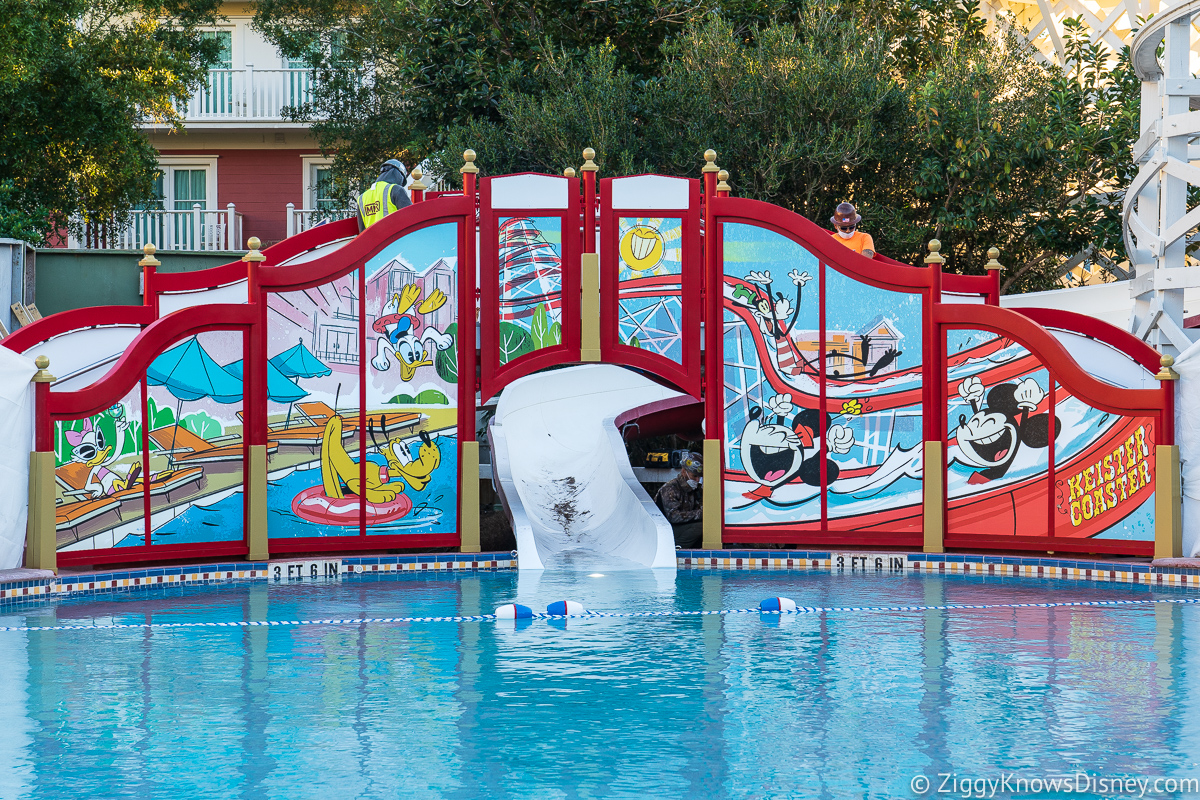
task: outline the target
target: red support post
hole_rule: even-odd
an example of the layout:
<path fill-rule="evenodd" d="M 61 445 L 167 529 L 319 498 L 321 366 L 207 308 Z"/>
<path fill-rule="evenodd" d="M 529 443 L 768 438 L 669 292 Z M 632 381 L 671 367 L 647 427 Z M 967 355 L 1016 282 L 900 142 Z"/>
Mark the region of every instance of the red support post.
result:
<path fill-rule="evenodd" d="M 704 385 L 706 438 L 720 438 L 721 420 L 721 389 L 723 382 L 718 358 L 721 326 L 722 283 L 717 255 L 717 233 L 712 199 L 717 196 L 717 178 L 719 169 L 715 163 L 716 153 L 710 149 L 704 153 L 706 162 L 702 170 L 704 209 L 703 253 L 704 257 L 704 336 L 705 340 Z"/>
<path fill-rule="evenodd" d="M 476 381 L 477 279 L 478 274 L 476 250 L 477 235 L 476 186 L 478 168 L 474 163 L 477 154 L 468 148 L 463 154 L 464 164 L 460 171 L 463 182 L 463 193 L 467 202 L 467 210 L 462 219 L 459 232 L 458 289 L 458 399 L 457 433 L 459 473 L 458 477 L 459 515 L 458 522 L 460 552 L 480 552 L 479 487 L 479 448 L 476 439 Z"/>
<path fill-rule="evenodd" d="M 158 301 L 155 283 L 156 269 L 162 263 L 155 257 L 156 247 L 153 243 L 147 243 L 143 248 L 144 257 L 138 262 L 143 271 L 143 304 L 153 310 L 153 318 L 158 319 Z"/>
<path fill-rule="evenodd" d="M 585 162 L 581 168 L 583 174 L 584 194 L 583 235 L 583 254 L 596 253 L 596 214 L 597 210 L 596 181 L 596 173 L 599 167 L 594 162 L 595 150 L 589 147 L 582 152 Z"/>
<path fill-rule="evenodd" d="M 260 264 L 267 258 L 260 251 L 260 242 L 255 236 L 248 240 L 249 251 L 241 260 L 247 265 L 247 301 L 255 319 L 244 335 L 243 346 L 244 369 L 243 400 L 244 540 L 248 548 L 247 559 L 253 561 L 266 560 L 269 556 L 267 509 L 267 461 L 268 425 L 267 360 L 268 356 L 266 302 L 259 275 Z"/>

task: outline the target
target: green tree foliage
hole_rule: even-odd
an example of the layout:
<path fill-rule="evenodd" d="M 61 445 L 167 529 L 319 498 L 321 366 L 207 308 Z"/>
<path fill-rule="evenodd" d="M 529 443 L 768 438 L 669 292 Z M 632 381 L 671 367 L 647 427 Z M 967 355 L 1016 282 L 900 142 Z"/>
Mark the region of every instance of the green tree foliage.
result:
<path fill-rule="evenodd" d="M 445 333 L 451 337 L 452 343 L 448 349 L 436 351 L 435 360 L 435 369 L 440 377 L 449 384 L 456 384 L 458 377 L 458 347 L 457 324 L 455 321 L 446 327 Z"/>
<path fill-rule="evenodd" d="M 214 22 L 222 2 L 215 0 L 0 0 L 0 234 L 40 243 L 78 214 L 95 220 L 123 213 L 151 196 L 157 163 L 155 151 L 138 127 L 148 118 L 176 127 L 181 119 L 176 105 L 202 84 L 208 66 L 217 56 L 218 42 L 204 39 L 198 27 Z"/>
<path fill-rule="evenodd" d="M 338 151 L 337 172 L 347 192 L 385 157 L 431 158 L 436 173 L 456 177 L 463 148 L 472 147 L 487 174 L 578 166 L 583 146 L 595 147 L 602 176 L 652 172 L 698 175 L 704 150 L 712 146 L 731 175 L 736 194 L 777 203 L 824 224 L 839 200 L 857 204 L 881 253 L 918 264 L 929 238 L 940 238 L 950 271 L 982 273 L 988 246 L 1001 247 L 1009 291 L 1049 288 L 1063 259 L 1085 250 L 1095 258 L 1123 260 L 1119 218 L 1121 194 L 1132 169 L 1127 150 L 1136 133 L 1138 84 L 1123 53 L 1116 58 L 1067 21 L 1068 68 L 1041 63 L 1017 35 L 1002 26 L 989 33 L 971 4 L 954 0 L 821 0 L 806 3 L 745 0 L 719 6 L 704 1 L 588 3 L 554 0 L 459 5 L 450 0 L 382 0 L 368 5 L 341 0 L 260 0 L 258 24 L 288 52 L 310 53 L 323 83 L 315 103 L 297 114 L 325 119 L 314 128 L 325 148 Z"/>

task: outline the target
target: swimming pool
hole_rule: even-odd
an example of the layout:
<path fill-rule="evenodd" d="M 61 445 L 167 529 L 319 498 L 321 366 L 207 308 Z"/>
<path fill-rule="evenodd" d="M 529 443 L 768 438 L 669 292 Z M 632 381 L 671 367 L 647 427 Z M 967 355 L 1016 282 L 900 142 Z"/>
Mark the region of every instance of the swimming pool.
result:
<path fill-rule="evenodd" d="M 170 627 L 1 632 L 0 798 L 213 797 L 909 797 L 914 776 L 993 779 L 1065 776 L 1200 776 L 1200 708 L 1188 688 L 1200 681 L 1200 607 L 1163 603 L 1127 606 L 898 611 L 840 611 L 779 617 L 754 614 L 557 620 L 338 624 L 268 627 Z M 485 614 L 514 599 L 540 610 L 553 600 L 574 599 L 595 611 L 740 609 L 776 594 L 816 607 L 1196 598 L 1196 592 L 1077 581 L 939 576 L 681 570 L 677 573 L 495 572 L 354 576 L 331 582 L 244 583 L 148 590 L 7 610 L 0 625 L 84 625 Z"/>

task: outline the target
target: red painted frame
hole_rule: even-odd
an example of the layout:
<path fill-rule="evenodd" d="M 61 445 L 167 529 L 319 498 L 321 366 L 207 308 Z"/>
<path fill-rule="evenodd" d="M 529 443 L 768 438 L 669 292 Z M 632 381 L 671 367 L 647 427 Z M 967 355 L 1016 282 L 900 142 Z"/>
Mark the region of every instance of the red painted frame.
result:
<path fill-rule="evenodd" d="M 36 430 L 38 450 L 52 449 L 54 421 L 79 419 L 100 413 L 141 383 L 150 363 L 169 346 L 188 336 L 208 331 L 235 330 L 244 333 L 245 378 L 243 456 L 245 464 L 251 444 L 267 445 L 267 294 L 316 286 L 359 270 L 360 298 L 367 262 L 395 239 L 422 228 L 445 223 L 457 225 L 460 264 L 473 264 L 473 238 L 466 232 L 475 222 L 474 188 L 468 195 L 448 195 L 401 210 L 359 235 L 355 219 L 315 227 L 264 251 L 267 259 L 260 263 L 240 261 L 205 270 L 186 273 L 157 273 L 148 267 L 144 305 L 86 308 L 56 314 L 20 329 L 2 343 L 16 352 L 27 352 L 57 335 L 107 325 L 136 326 L 142 328 L 127 350 L 100 380 L 72 392 L 53 392 L 48 384 L 38 393 Z M 346 551 L 459 545 L 459 534 L 368 535 L 362 512 L 357 536 L 269 539 L 272 553 Z M 248 555 L 248 544 L 244 536 L 242 542 L 144 546 L 58 553 L 61 565 L 121 563 Z M 210 304 L 190 307 L 158 317 L 158 300 L 163 294 L 202 291 L 236 283 L 246 279 L 248 304 Z M 474 270 L 461 268 L 458 275 L 459 320 L 467 319 L 467 346 L 459 348 L 460 376 L 473 373 Z M 459 444 L 474 438 L 475 395 L 471 381 L 460 381 L 457 427 Z M 342 248 L 303 264 L 283 265 L 285 260 L 353 236 Z M 360 469 L 365 469 L 365 415 L 360 415 Z M 361 403 L 365 403 L 366 360 L 360 356 L 359 383 Z M 360 339 L 365 347 L 365 313 L 360 313 Z M 143 459 L 150 449 L 143 430 Z"/>
<path fill-rule="evenodd" d="M 579 179 L 568 179 L 568 209 L 491 209 L 489 180 L 484 181 L 481 204 L 473 174 L 465 174 L 463 193 L 434 193 L 358 235 L 355 219 L 317 226 L 266 250 L 262 264 L 238 262 L 192 273 L 160 273 L 146 267 L 144 305 L 90 308 L 60 313 L 19 329 L 2 344 L 24 354 L 58 335 L 101 326 L 140 327 L 132 344 L 96 383 L 72 392 L 54 392 L 49 384 L 38 384 L 35 394 L 37 450 L 53 449 L 54 422 L 97 414 L 141 384 L 145 418 L 145 368 L 166 348 L 189 335 L 216 330 L 242 331 L 245 342 L 244 447 L 267 444 L 266 415 L 267 296 L 271 293 L 314 287 L 358 270 L 360 297 L 365 303 L 365 264 L 395 239 L 428 226 L 452 222 L 458 226 L 459 357 L 458 442 L 474 440 L 476 387 L 488 399 L 512 380 L 548 366 L 579 360 L 579 254 L 591 248 L 586 232 L 596 221 L 583 213 Z M 774 231 L 816 255 L 821 266 L 884 290 L 921 293 L 923 309 L 923 440 L 947 446 L 947 360 L 944 340 L 948 329 L 989 329 L 1024 346 L 1066 390 L 1093 407 L 1123 416 L 1146 416 L 1158 422 L 1156 444 L 1174 443 L 1174 383 L 1164 381 L 1157 389 L 1120 389 L 1087 375 L 1047 327 L 1095 338 L 1129 357 L 1152 374 L 1158 371 L 1159 353 L 1133 336 L 1087 316 L 1056 310 L 999 308 L 999 273 L 982 276 L 948 275 L 935 265 L 911 267 L 881 256 L 869 260 L 839 245 L 824 229 L 785 209 L 716 192 L 716 174 L 708 173 L 690 189 L 690 208 L 675 215 L 663 210 L 614 210 L 608 200 L 612 178 L 600 182 L 600 240 L 614 244 L 618 216 L 678 216 L 684 220 L 684 295 L 701 301 L 683 304 L 685 338 L 699 339 L 701 317 L 706 318 L 704 370 L 696 348 L 685 349 L 685 366 L 619 344 L 616 337 L 617 245 L 604 248 L 602 264 L 602 355 L 665 377 L 696 398 L 704 394 L 707 436 L 723 440 L 723 306 L 722 235 L 724 223 L 744 223 Z M 498 219 L 503 216 L 551 216 L 562 220 L 563 344 L 531 353 L 501 367 L 497 357 L 499 284 L 490 278 L 479 291 L 476 263 L 498 264 Z M 741 527 L 725 532 L 725 541 L 788 542 L 828 545 L 920 547 L 921 533 L 829 531 L 824 499 L 821 524 Z M 1088 538 L 995 536 L 946 533 L 948 547 L 1151 554 L 1154 543 Z M 294 553 L 458 545 L 458 534 L 369 536 L 361 512 L 358 535 L 269 540 L 273 553 Z M 246 555 L 249 547 L 243 542 L 144 546 L 58 553 L 63 565 Z M 161 316 L 158 300 L 166 294 L 207 290 L 247 280 L 247 303 L 194 306 Z M 360 314 L 360 403 L 366 408 L 365 307 Z M 475 381 L 477 352 L 473 341 L 477 296 L 481 297 L 482 380 Z M 299 265 L 283 263 L 341 240 L 344 246 Z M 985 304 L 941 303 L 942 291 L 985 298 Z M 360 420 L 360 470 L 365 470 L 365 422 Z M 819 305 L 824 340 L 825 282 L 822 278 Z M 584 175 L 590 213 L 594 194 Z M 143 459 L 149 455 L 147 432 L 143 430 Z M 821 405 L 829 405 L 821 375 Z M 481 258 L 475 258 L 477 229 Z"/>
<path fill-rule="evenodd" d="M 579 178 L 543 175 L 567 182 L 568 204 L 567 209 L 509 209 L 492 207 L 492 183 L 498 176 L 483 179 L 480 195 L 479 256 L 481 399 L 484 403 L 514 380 L 551 366 L 576 362 L 580 359 L 581 327 L 579 308 L 581 287 L 580 271 L 581 237 L 575 233 L 582 226 Z M 495 271 L 499 264 L 499 219 L 512 217 L 554 217 L 560 219 L 561 241 L 562 298 L 561 313 L 562 344 L 537 350 L 500 365 L 498 348 L 500 315 L 500 285 Z"/>
<path fill-rule="evenodd" d="M 1165 382 L 1157 389 L 1119 389 L 1088 375 L 1046 327 L 1079 333 L 1110 345 L 1153 373 L 1159 368 L 1159 353 L 1135 337 L 1093 318 L 1064 311 L 1035 309 L 1008 310 L 999 307 L 999 273 L 982 276 L 945 275 L 937 265 L 913 268 L 885 258 L 867 259 L 837 244 L 824 229 L 785 209 L 751 200 L 709 196 L 706 229 L 716 235 L 715 247 L 706 243 L 708 287 L 723 285 L 723 224 L 743 223 L 774 231 L 814 253 L 821 265 L 869 285 L 893 291 L 921 292 L 923 310 L 923 372 L 922 413 L 925 442 L 939 442 L 945 455 L 947 444 L 947 362 L 944 333 L 952 328 L 989 330 L 1016 341 L 1030 351 L 1068 392 L 1099 409 L 1123 416 L 1148 416 L 1157 421 L 1160 445 L 1173 443 L 1173 384 Z M 826 478 L 822 469 L 822 518 L 819 524 L 723 527 L 723 542 L 802 542 L 815 545 L 884 546 L 921 547 L 923 533 L 829 531 L 825 498 Z M 987 536 L 946 533 L 944 543 L 947 547 L 1045 550 L 1152 555 L 1154 542 L 1055 537 L 1051 526 L 1046 537 Z M 715 353 L 707 369 L 724 369 L 722 326 L 713 325 L 707 336 L 707 347 Z M 724 442 L 722 396 L 714 392 L 706 406 L 710 426 L 716 415 Z M 984 297 L 985 304 L 941 303 L 942 291 Z M 709 319 L 724 319 L 721 292 L 712 291 L 705 306 Z M 820 312 L 823 348 L 826 281 L 821 280 Z M 828 407 L 824 374 L 820 379 L 822 407 Z M 942 510 L 946 514 L 948 499 L 943 495 Z"/>
<path fill-rule="evenodd" d="M 896 267 L 900 262 L 867 258 L 834 241 L 829 232 L 798 214 L 771 204 L 742 198 L 716 197 L 711 200 L 714 227 L 717 238 L 716 257 L 711 265 L 710 285 L 723 287 L 723 225 L 731 223 L 750 225 L 772 231 L 795 243 L 816 257 L 821 270 L 829 268 L 865 284 L 890 291 L 922 295 L 923 318 L 923 370 L 939 358 L 939 351 L 931 343 L 928 331 L 932 298 L 936 296 L 938 272 L 928 268 Z M 821 519 L 819 523 L 807 522 L 797 526 L 780 525 L 723 527 L 723 541 L 727 543 L 752 542 L 788 543 L 800 540 L 820 545 L 839 544 L 862 546 L 919 547 L 923 542 L 923 532 L 857 532 L 828 529 L 827 478 L 822 460 Z M 936 392 L 926 379 L 923 383 L 922 419 L 927 439 L 934 425 L 925 411 Z M 820 349 L 824 353 L 826 296 L 824 275 L 819 282 Z M 826 377 L 823 369 L 820 379 L 820 405 L 828 411 L 840 411 L 840 401 L 833 401 L 833 408 L 826 396 Z M 723 388 L 723 340 L 723 336 L 708 340 L 708 347 L 716 347 L 716 361 Z M 714 292 L 713 304 L 724 314 L 722 292 Z M 822 436 L 819 445 L 821 455 L 825 453 L 826 444 Z M 719 422 L 724 442 L 724 420 L 722 414 Z"/>
<path fill-rule="evenodd" d="M 660 218 L 681 220 L 681 338 L 683 343 L 700 341 L 703 306 L 704 263 L 700 229 L 702 206 L 701 182 L 689 179 L 689 207 L 684 209 L 612 209 L 612 184 L 616 177 L 600 180 L 600 270 L 601 360 L 607 362 L 624 364 L 642 369 L 666 379 L 698 401 L 701 397 L 701 354 L 699 349 L 683 345 L 682 363 L 621 343 L 619 333 L 619 219 L 624 218 Z"/>

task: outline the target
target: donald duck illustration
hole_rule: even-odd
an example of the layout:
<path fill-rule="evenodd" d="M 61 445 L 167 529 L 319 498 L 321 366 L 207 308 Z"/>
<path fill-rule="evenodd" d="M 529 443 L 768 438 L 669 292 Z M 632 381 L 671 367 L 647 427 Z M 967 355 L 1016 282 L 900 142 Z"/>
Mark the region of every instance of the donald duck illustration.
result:
<path fill-rule="evenodd" d="M 414 314 L 410 312 L 421 297 L 422 288 L 415 284 L 408 284 L 392 296 L 384 307 L 382 315 L 373 325 L 373 330 L 380 335 L 377 340 L 376 354 L 371 363 L 376 370 L 385 371 L 391 367 L 389 355 L 399 361 L 401 381 L 410 382 L 419 367 L 433 365 L 432 357 L 437 351 L 446 350 L 453 344 L 453 337 L 430 326 L 425 326 L 422 317 L 439 309 L 447 302 L 447 296 L 439 289 L 435 289 L 421 301 Z"/>

